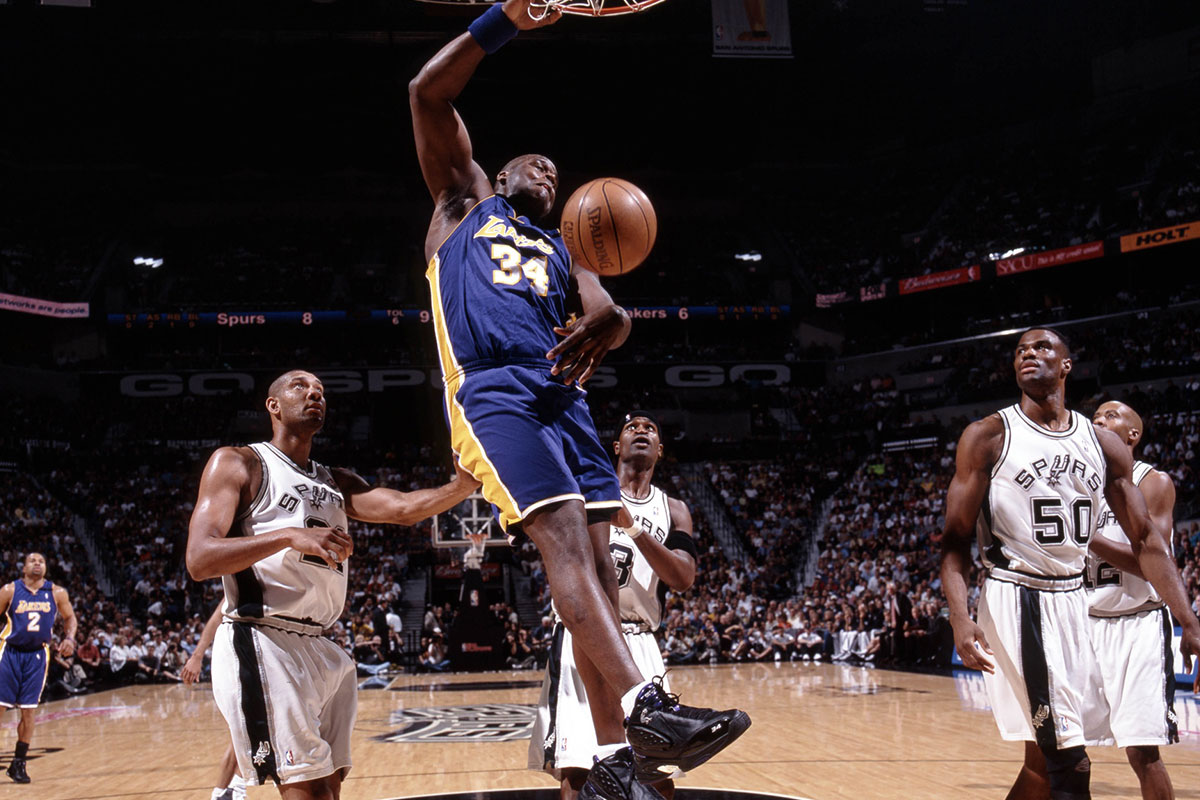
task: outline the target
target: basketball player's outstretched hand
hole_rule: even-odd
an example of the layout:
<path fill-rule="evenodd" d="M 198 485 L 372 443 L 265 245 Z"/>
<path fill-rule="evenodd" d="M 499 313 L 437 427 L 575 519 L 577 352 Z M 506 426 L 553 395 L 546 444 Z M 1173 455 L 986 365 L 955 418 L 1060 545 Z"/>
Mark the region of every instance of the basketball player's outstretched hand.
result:
<path fill-rule="evenodd" d="M 967 619 L 952 626 L 956 648 L 964 666 L 970 669 L 975 669 L 990 673 L 995 671 L 993 662 L 986 657 L 984 653 L 991 655 L 993 652 L 982 629 L 973 620 Z"/>
<path fill-rule="evenodd" d="M 518 30 L 527 30 L 542 27 L 553 24 L 561 18 L 562 14 L 561 10 L 556 7 L 549 10 L 541 20 L 534 20 L 529 12 L 530 0 L 506 0 L 503 6 L 503 10 Z"/>
<path fill-rule="evenodd" d="M 1190 673 L 1192 670 L 1193 656 L 1200 658 L 1200 636 L 1194 631 L 1184 627 L 1180 647 L 1184 672 Z"/>
<path fill-rule="evenodd" d="M 186 662 L 181 670 L 181 679 L 184 685 L 190 685 L 198 681 L 202 666 L 203 654 L 197 651 Z"/>
<path fill-rule="evenodd" d="M 563 374 L 564 383 L 569 385 L 573 382 L 581 386 L 590 378 L 607 353 L 618 341 L 624 330 L 624 312 L 615 305 L 593 311 L 580 317 L 565 328 L 554 328 L 556 334 L 566 337 L 547 353 L 547 358 L 556 362 L 552 368 L 552 374 Z"/>
<path fill-rule="evenodd" d="M 332 567 L 345 560 L 353 551 L 352 540 L 346 532 L 333 528 L 312 527 L 314 528 L 292 528 L 291 547 L 301 552 L 321 558 Z"/>

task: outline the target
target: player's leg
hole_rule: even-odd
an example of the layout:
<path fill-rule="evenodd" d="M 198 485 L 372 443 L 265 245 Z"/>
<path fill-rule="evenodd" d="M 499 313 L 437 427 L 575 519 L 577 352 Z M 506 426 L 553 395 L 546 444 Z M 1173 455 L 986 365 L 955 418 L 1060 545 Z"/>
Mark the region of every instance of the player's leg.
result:
<path fill-rule="evenodd" d="M 1173 787 L 1158 746 L 1131 746 L 1126 749 L 1127 758 L 1139 781 L 1143 800 L 1174 800 Z"/>
<path fill-rule="evenodd" d="M 620 696 L 604 678 L 592 660 L 580 646 L 578 638 L 573 635 L 575 665 L 588 690 L 588 699 L 596 734 L 596 739 L 602 750 L 612 750 L 604 745 L 624 744 L 625 738 L 623 722 L 624 716 L 620 701 Z M 598 579 L 612 609 L 615 623 L 620 626 L 618 593 L 619 591 L 614 564 L 609 549 L 610 525 L 608 520 L 588 525 L 588 533 L 592 548 L 594 564 Z M 642 672 L 638 669 L 638 683 L 644 679 Z"/>
<path fill-rule="evenodd" d="M 595 716 L 596 698 L 602 695 L 604 689 L 589 682 L 600 676 L 608 691 L 623 694 L 643 682 L 622 635 L 610 595 L 597 572 L 597 560 L 587 524 L 584 503 L 578 500 L 567 500 L 538 508 L 525 518 L 522 528 L 538 548 L 546 569 L 547 578 L 559 614 L 573 638 L 577 661 Z M 587 668 L 577 659 L 581 654 L 588 663 Z M 620 718 L 618 705 L 617 724 Z"/>
<path fill-rule="evenodd" d="M 560 800 L 575 800 L 587 780 L 588 772 L 585 770 L 574 768 L 562 769 L 562 777 L 560 785 Z"/>
<path fill-rule="evenodd" d="M 279 790 L 282 800 L 338 800 L 340 793 L 341 778 L 339 773 L 313 780 L 279 785 Z"/>
<path fill-rule="evenodd" d="M 212 795 L 213 800 L 220 798 L 228 798 L 228 800 L 242 800 L 245 796 L 245 784 L 238 773 L 236 754 L 231 740 L 227 745 L 218 766 L 217 774 Z"/>
<path fill-rule="evenodd" d="M 1050 800 L 1050 788 L 1045 759 L 1036 742 L 1026 741 L 1023 764 L 1017 778 L 1009 792 L 1006 796 L 1006 800 Z"/>

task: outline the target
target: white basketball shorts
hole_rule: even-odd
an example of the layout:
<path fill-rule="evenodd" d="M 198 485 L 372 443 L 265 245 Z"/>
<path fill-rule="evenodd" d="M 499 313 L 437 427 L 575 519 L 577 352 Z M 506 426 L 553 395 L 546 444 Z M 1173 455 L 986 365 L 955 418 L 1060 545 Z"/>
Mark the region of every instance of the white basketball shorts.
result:
<path fill-rule="evenodd" d="M 1175 680 L 1172 648 L 1173 626 L 1167 609 L 1159 608 L 1125 616 L 1090 618 L 1092 640 L 1099 665 L 1097 688 L 1088 695 L 1106 697 L 1109 714 L 1110 742 L 1115 739 L 1117 747 L 1164 745 L 1178 742 L 1178 730 L 1173 701 Z"/>
<path fill-rule="evenodd" d="M 562 770 L 568 768 L 590 769 L 598 748 L 594 725 L 583 683 L 575 664 L 571 635 L 560 622 L 556 627 L 542 687 L 537 714 L 529 748 L 528 769 L 548 772 L 558 780 L 562 779 Z M 645 680 L 664 675 L 666 670 L 655 636 L 648 632 L 626 632 L 625 637 L 635 663 Z M 664 689 L 668 687 L 664 677 Z"/>
<path fill-rule="evenodd" d="M 1035 741 L 1043 749 L 1063 749 L 1103 741 L 1107 728 L 1107 706 L 1102 697 L 1084 700 L 1092 688 L 1097 666 L 1089 633 L 1086 594 L 1082 587 L 1064 591 L 1040 590 L 989 577 L 985 582 L 979 606 L 978 622 L 994 652 L 995 673 L 983 675 L 989 701 L 1000 735 L 1006 740 Z"/>
<path fill-rule="evenodd" d="M 350 741 L 357 711 L 357 683 L 353 660 L 331 640 L 259 625 L 225 622 L 219 627 L 214 641 L 212 679 L 215 699 L 230 728 L 239 768 L 248 785 L 259 785 L 271 780 L 284 784 L 317 779 L 351 767 Z"/>

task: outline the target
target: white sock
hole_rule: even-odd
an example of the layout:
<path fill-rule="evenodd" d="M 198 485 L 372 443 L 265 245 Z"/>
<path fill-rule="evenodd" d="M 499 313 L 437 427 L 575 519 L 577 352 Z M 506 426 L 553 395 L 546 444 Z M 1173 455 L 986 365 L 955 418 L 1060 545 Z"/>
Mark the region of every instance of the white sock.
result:
<path fill-rule="evenodd" d="M 244 780 L 239 774 L 235 772 L 230 781 L 227 788 L 241 788 L 243 789 L 247 786 Z"/>
<path fill-rule="evenodd" d="M 597 746 L 597 750 L 595 756 L 597 760 L 602 760 L 628 746 L 625 742 L 620 743 L 602 744 Z"/>
<path fill-rule="evenodd" d="M 632 715 L 636 700 L 638 695 L 643 688 L 651 683 L 651 681 L 645 681 L 635 685 L 621 697 L 621 704 L 623 712 L 626 717 Z"/>

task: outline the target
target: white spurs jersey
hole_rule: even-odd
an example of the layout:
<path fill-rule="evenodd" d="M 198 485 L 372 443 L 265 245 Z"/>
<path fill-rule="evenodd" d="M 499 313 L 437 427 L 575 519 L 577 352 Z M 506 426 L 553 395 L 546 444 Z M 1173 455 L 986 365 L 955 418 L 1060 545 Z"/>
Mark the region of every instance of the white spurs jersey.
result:
<path fill-rule="evenodd" d="M 992 470 L 990 485 L 976 525 L 981 557 L 991 576 L 1044 590 L 1065 590 L 1079 588 L 1089 541 L 1093 533 L 1106 479 L 1106 462 L 1091 421 L 1074 411 L 1067 431 L 1049 431 L 1028 418 L 1016 404 L 997 412 L 1006 427 L 1001 454 Z"/>
<path fill-rule="evenodd" d="M 641 552 L 633 539 L 614 525 L 610 530 L 610 551 L 616 568 L 619 591 L 619 609 L 622 622 L 641 624 L 651 631 L 657 630 L 661 622 L 662 610 L 666 589 L 646 558 Z M 671 530 L 671 516 L 666 493 L 652 485 L 648 497 L 639 500 L 622 490 L 621 497 L 634 519 L 634 527 L 642 531 L 642 536 L 649 536 L 666 546 Z M 679 540 L 673 540 L 671 545 L 676 545 Z M 690 550 L 695 557 L 694 547 Z"/>
<path fill-rule="evenodd" d="M 1144 579 L 1129 573 L 1125 573 L 1101 560 L 1089 551 L 1085 583 L 1088 587 L 1089 615 L 1106 617 L 1130 615 L 1162 607 L 1163 602 L 1151 584 Z M 1123 544 L 1129 544 L 1129 540 L 1104 499 L 1098 507 L 1096 535 Z M 1135 461 L 1133 469 L 1133 483 L 1138 486 L 1155 469 L 1143 461 Z M 1169 544 L 1173 548 L 1173 530 Z"/>
<path fill-rule="evenodd" d="M 224 616 L 235 621 L 254 621 L 297 632 L 318 635 L 342 615 L 347 589 L 347 564 L 344 560 L 333 569 L 322 559 L 287 548 L 259 561 L 241 572 L 223 577 L 225 596 Z M 262 463 L 262 480 L 259 492 L 247 510 L 236 519 L 229 536 L 251 536 L 291 527 L 331 527 L 346 531 L 348 523 L 342 494 L 328 469 L 310 460 L 309 470 L 303 469 L 268 442 L 249 445 Z"/>

